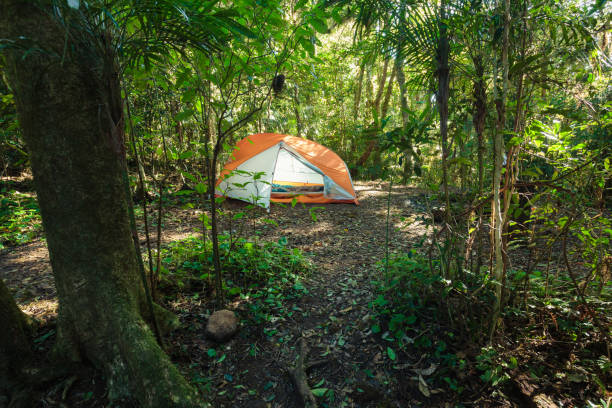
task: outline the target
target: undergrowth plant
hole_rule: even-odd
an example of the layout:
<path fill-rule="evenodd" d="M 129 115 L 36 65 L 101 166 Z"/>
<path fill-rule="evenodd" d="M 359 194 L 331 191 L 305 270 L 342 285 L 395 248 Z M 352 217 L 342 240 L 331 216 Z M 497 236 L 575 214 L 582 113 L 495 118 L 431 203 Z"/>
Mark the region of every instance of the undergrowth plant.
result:
<path fill-rule="evenodd" d="M 275 291 L 294 290 L 301 291 L 305 290 L 301 283 L 302 278 L 312 270 L 312 263 L 296 248 L 289 248 L 285 237 L 276 242 L 253 241 L 242 238 L 233 239 L 228 235 L 219 235 L 221 261 L 225 274 L 223 289 L 230 298 L 238 296 L 251 296 L 261 291 Z M 179 287 L 198 291 L 204 294 L 213 290 L 212 277 L 214 273 L 212 254 L 212 242 L 192 237 L 174 242 L 162 251 L 162 274 L 165 285 L 174 283 Z"/>
<path fill-rule="evenodd" d="M 441 272 L 440 261 L 436 259 L 429 260 L 425 255 L 413 249 L 406 253 L 398 254 L 388 257 L 388 267 L 384 261 L 379 262 L 379 267 L 387 270 L 386 279 L 376 282 L 376 296 L 370 304 L 376 317 L 376 322 L 371 326 L 372 333 L 381 333 L 381 339 L 388 343 L 393 355 L 397 354 L 412 355 L 416 352 L 427 358 L 436 368 L 436 386 L 445 386 L 458 393 L 462 392 L 462 387 L 458 385 L 456 374 L 465 368 L 465 360 L 461 353 L 457 353 L 465 342 L 478 342 L 478 338 L 483 335 L 482 322 L 486 320 L 486 312 L 492 299 L 492 292 L 486 289 L 476 292 L 476 296 L 469 295 L 484 284 L 483 275 L 467 274 L 462 280 L 445 278 Z"/>
<path fill-rule="evenodd" d="M 42 229 L 41 221 L 38 204 L 35 197 L 33 195 L 21 193 L 15 190 L 9 191 L 3 190 L 0 194 L 0 249 L 9 246 L 21 245 L 29 242 L 39 234 Z"/>
<path fill-rule="evenodd" d="M 445 278 L 438 258 L 430 259 L 415 249 L 406 253 L 397 254 L 379 262 L 379 268 L 387 271 L 385 278 L 375 282 L 376 293 L 370 305 L 376 319 L 370 329 L 387 345 L 387 353 L 394 364 L 420 353 L 425 366 L 435 367 L 435 374 L 428 380 L 430 386 L 443 387 L 460 394 L 464 391 L 463 381 L 468 371 L 477 373 L 484 386 L 490 387 L 494 390 L 508 386 L 508 380 L 525 371 L 534 382 L 545 381 L 556 374 L 559 386 L 571 390 L 572 384 L 580 384 L 592 397 L 606 395 L 611 368 L 605 329 L 611 327 L 612 285 L 589 277 L 591 265 L 584 261 L 581 279 L 585 283 L 577 289 L 574 280 L 566 270 L 555 268 L 554 273 L 533 268 L 529 273 L 519 269 L 509 270 L 506 284 L 508 301 L 501 315 L 504 343 L 486 344 L 487 322 L 494 296 L 493 287 L 487 274 L 463 271 L 460 278 Z M 559 360 L 558 371 L 543 366 L 530 349 L 545 345 Z"/>

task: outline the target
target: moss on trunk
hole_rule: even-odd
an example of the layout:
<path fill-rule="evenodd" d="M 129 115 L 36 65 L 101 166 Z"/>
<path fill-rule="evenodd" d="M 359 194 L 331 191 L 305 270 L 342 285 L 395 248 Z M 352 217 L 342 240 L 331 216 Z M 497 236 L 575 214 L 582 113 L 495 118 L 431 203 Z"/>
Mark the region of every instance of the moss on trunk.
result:
<path fill-rule="evenodd" d="M 143 319 L 147 314 L 144 291 L 138 272 L 137 253 L 131 238 L 126 189 L 124 182 L 124 128 L 118 69 L 108 33 L 89 33 L 74 24 L 69 27 L 60 24 L 53 14 L 50 1 L 0 0 L 0 38 L 16 39 L 15 46 L 4 50 L 7 75 L 14 94 L 23 135 L 30 152 L 30 158 L 59 299 L 58 338 L 56 354 L 72 359 L 88 359 L 103 371 L 108 381 L 110 397 L 136 397 L 144 407 L 191 407 L 200 405 L 199 398 L 158 345 L 151 331 Z M 66 21 L 78 21 L 67 7 L 61 11 Z"/>

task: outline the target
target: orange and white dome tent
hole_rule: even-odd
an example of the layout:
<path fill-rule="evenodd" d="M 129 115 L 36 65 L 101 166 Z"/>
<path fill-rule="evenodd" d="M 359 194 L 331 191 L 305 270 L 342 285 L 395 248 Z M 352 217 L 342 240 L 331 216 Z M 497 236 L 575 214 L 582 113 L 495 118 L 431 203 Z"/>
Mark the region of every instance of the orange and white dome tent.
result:
<path fill-rule="evenodd" d="M 347 166 L 339 156 L 328 148 L 310 140 L 281 134 L 265 133 L 249 136 L 238 142 L 232 154 L 232 159 L 226 164 L 219 177 L 215 194 L 242 200 L 269 208 L 270 201 L 281 202 L 290 202 L 294 199 L 303 203 L 351 203 L 358 204 L 349 171 Z"/>

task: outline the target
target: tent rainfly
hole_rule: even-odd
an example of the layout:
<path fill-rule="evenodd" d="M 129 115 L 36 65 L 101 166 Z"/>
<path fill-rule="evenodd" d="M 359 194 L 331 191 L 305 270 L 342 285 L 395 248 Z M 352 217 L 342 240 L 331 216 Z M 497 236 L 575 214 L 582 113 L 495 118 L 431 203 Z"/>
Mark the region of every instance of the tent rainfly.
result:
<path fill-rule="evenodd" d="M 281 134 L 266 133 L 249 136 L 238 142 L 232 154 L 232 158 L 225 166 L 220 175 L 215 192 L 216 196 L 225 196 L 257 204 L 268 209 L 271 202 L 290 202 L 294 199 L 303 203 L 358 203 L 348 168 L 342 159 L 331 150 L 311 140 Z"/>

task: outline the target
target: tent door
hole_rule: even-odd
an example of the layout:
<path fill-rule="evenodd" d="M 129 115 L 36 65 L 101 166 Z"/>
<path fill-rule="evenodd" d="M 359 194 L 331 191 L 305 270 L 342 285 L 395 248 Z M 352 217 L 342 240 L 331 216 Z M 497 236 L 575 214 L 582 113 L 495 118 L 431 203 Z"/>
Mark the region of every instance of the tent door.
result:
<path fill-rule="evenodd" d="M 278 153 L 272 177 L 272 194 L 278 194 L 297 195 L 322 194 L 326 195 L 327 178 L 324 173 L 282 143 Z"/>
<path fill-rule="evenodd" d="M 322 194 L 327 198 L 349 200 L 355 198 L 339 186 L 322 171 L 304 158 L 292 148 L 281 141 L 272 179 L 273 186 L 272 193 L 301 194 Z M 283 182 L 295 183 L 295 186 Z"/>

